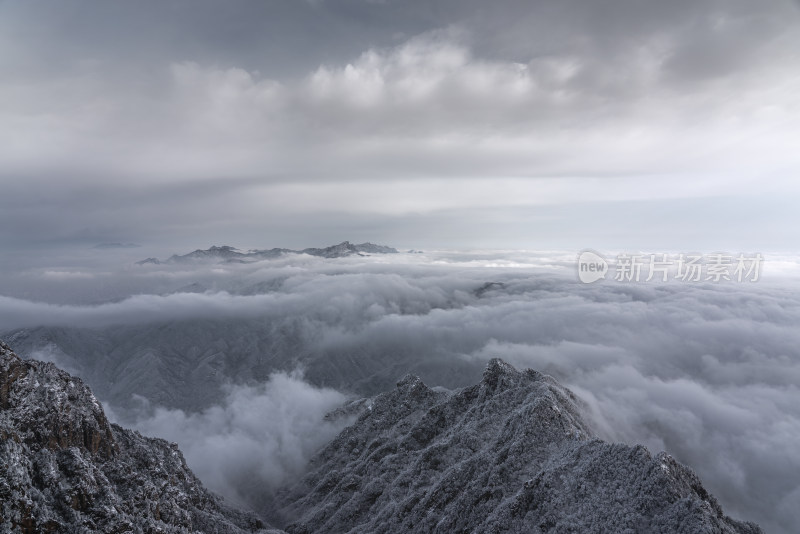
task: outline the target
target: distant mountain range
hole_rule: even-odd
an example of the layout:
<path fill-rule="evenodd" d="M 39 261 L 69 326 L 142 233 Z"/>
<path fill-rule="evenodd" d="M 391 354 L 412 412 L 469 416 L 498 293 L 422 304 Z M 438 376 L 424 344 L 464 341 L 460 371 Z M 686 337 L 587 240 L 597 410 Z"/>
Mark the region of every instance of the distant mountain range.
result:
<path fill-rule="evenodd" d="M 136 262 L 138 265 L 155 264 L 170 264 L 206 261 L 242 263 L 280 257 L 285 254 L 306 254 L 326 258 L 338 258 L 356 255 L 366 256 L 372 254 L 393 254 L 399 252 L 395 248 L 371 243 L 351 244 L 348 240 L 339 244 L 321 248 L 308 248 L 300 250 L 281 248 L 276 248 L 260 250 L 251 250 L 244 252 L 230 246 L 213 246 L 205 250 L 199 249 L 184 255 L 174 255 L 163 261 L 156 258 L 149 258 Z"/>
<path fill-rule="evenodd" d="M 352 533 L 619 532 L 761 534 L 759 526 L 729 518 L 691 470 L 664 453 L 652 455 L 645 447 L 606 443 L 594 437 L 582 414 L 582 401 L 552 378 L 532 370 L 520 372 L 498 358 L 490 361 L 479 384 L 453 391 L 429 389 L 417 376 L 407 375 L 391 391 L 346 405 L 329 417 L 358 413 L 358 419 L 313 458 L 307 475 L 264 505 L 264 514 L 278 518 L 285 531 L 272 529 L 251 513 L 234 510 L 208 491 L 187 467 L 178 446 L 109 423 L 100 404 L 84 383 L 49 363 L 21 360 L 7 345 L 0 343 L 0 531 L 28 533 L 151 532 L 176 533 L 204 532 L 298 534 L 348 532 Z"/>

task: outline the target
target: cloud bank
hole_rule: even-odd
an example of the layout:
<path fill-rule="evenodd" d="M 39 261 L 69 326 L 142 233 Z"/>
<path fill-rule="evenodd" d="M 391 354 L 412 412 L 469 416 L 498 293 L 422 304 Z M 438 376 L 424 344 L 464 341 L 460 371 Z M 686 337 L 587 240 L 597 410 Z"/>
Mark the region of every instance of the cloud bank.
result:
<path fill-rule="evenodd" d="M 768 257 L 762 279 L 756 283 L 578 283 L 574 269 L 575 253 L 478 252 L 474 253 L 438 252 L 330 260 L 298 256 L 243 266 L 154 267 L 130 273 L 158 287 L 171 283 L 175 289 L 194 281 L 215 289 L 205 293 L 143 294 L 99 306 L 52 305 L 0 298 L 0 313 L 5 324 L 30 327 L 48 322 L 60 328 L 25 330 L 6 337 L 15 346 L 45 348 L 89 379 L 93 387 L 123 400 L 130 390 L 102 389 L 109 384 L 125 384 L 156 399 L 170 372 L 177 372 L 212 398 L 221 382 L 246 384 L 223 394 L 219 406 L 206 406 L 197 413 L 175 410 L 182 398 L 155 400 L 155 419 L 142 425 L 156 433 L 181 429 L 173 438 L 199 457 L 209 457 L 216 446 L 242 440 L 245 448 L 299 416 L 297 439 L 303 440 L 305 425 L 342 395 L 322 392 L 282 375 L 264 375 L 302 363 L 309 383 L 369 395 L 385 390 L 407 371 L 417 373 L 430 384 L 457 387 L 475 383 L 489 357 L 500 357 L 519 367 L 532 367 L 555 376 L 587 401 L 597 430 L 607 439 L 646 444 L 654 451 L 664 449 L 692 467 L 735 516 L 759 522 L 768 531 L 789 533 L 798 522 L 800 457 L 794 446 L 800 436 L 800 333 L 800 283 L 796 276 L 796 257 Z M 283 386 L 302 397 L 300 413 L 292 412 L 253 431 L 247 411 L 280 413 L 276 392 Z M 224 464 L 226 473 L 208 472 L 209 484 L 235 494 L 240 464 Z M 265 466 L 264 480 L 278 480 L 297 465 L 291 458 L 275 473 Z M 281 446 L 266 439 L 268 454 L 281 454 Z M 271 384 L 265 389 L 253 381 L 259 377 Z M 306 452 L 321 443 L 313 440 Z"/>
<path fill-rule="evenodd" d="M 346 397 L 335 390 L 314 387 L 303 381 L 301 373 L 276 373 L 266 382 L 257 386 L 230 386 L 223 403 L 198 413 L 192 413 L 155 406 L 143 400 L 140 414 L 132 420 L 129 412 L 121 421 L 148 436 L 154 436 L 178 443 L 189 466 L 207 487 L 235 504 L 263 512 L 269 512 L 269 500 L 274 490 L 300 477 L 313 454 L 353 421 L 345 417 L 327 420 L 324 415 L 345 403 Z"/>

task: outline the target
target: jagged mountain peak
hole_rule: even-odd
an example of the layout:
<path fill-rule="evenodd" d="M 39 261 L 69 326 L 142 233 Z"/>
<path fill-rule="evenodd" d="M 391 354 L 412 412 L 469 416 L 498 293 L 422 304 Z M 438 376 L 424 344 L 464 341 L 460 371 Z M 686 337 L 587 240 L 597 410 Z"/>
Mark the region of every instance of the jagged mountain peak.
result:
<path fill-rule="evenodd" d="M 523 375 L 512 366 L 499 358 L 491 358 L 487 365 L 483 375 L 483 381 L 484 383 L 493 385 L 504 379 L 515 381 L 522 379 Z"/>
<path fill-rule="evenodd" d="M 229 508 L 217 497 L 207 491 L 189 469 L 176 445 L 159 439 L 147 438 L 109 422 L 96 398 L 82 381 L 57 368 L 54 364 L 21 359 L 4 343 L 0 342 L 0 532 L 19 532 L 26 534 L 45 532 L 83 533 L 98 532 L 159 532 L 166 533 L 215 532 L 238 533 L 264 531 L 264 524 L 253 515 Z"/>
<path fill-rule="evenodd" d="M 644 447 L 605 443 L 596 438 L 581 416 L 581 403 L 573 394 L 549 376 L 533 371 L 519 371 L 500 359 L 492 359 L 479 384 L 447 393 L 430 389 L 417 377 L 407 374 L 393 390 L 375 397 L 358 418 L 313 459 L 308 475 L 293 488 L 278 496 L 280 510 L 290 534 L 308 534 L 316 532 L 387 533 L 482 532 L 716 532 L 722 534 L 761 532 L 757 526 L 726 518 L 692 471 L 665 454 L 653 456 Z"/>
<path fill-rule="evenodd" d="M 105 460 L 114 457 L 118 450 L 110 425 L 99 403 L 88 387 L 79 379 L 64 372 L 51 363 L 22 360 L 4 343 L 0 348 L 0 421 L 16 430 L 10 435 L 12 439 L 24 443 L 35 451 L 44 448 L 52 450 L 78 447 Z"/>
<path fill-rule="evenodd" d="M 409 373 L 397 382 L 397 389 L 402 395 L 415 396 L 426 395 L 434 392 L 417 376 Z"/>

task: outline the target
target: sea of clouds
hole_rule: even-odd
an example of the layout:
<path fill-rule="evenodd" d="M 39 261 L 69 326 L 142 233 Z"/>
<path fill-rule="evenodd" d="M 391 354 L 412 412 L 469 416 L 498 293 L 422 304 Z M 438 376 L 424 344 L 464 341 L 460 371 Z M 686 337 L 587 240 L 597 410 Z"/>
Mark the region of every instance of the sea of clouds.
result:
<path fill-rule="evenodd" d="M 145 433 L 178 441 L 192 467 L 208 486 L 231 499 L 254 507 L 255 486 L 271 491 L 298 477 L 309 458 L 347 423 L 324 421 L 324 415 L 353 396 L 375 393 L 353 377 L 336 390 L 324 387 L 313 365 L 344 355 L 372 374 L 369 362 L 390 354 L 398 363 L 396 379 L 406 370 L 417 372 L 432 385 L 456 387 L 478 381 L 481 367 L 492 357 L 500 357 L 518 367 L 531 367 L 555 376 L 587 402 L 587 412 L 601 438 L 647 445 L 653 452 L 664 449 L 694 469 L 731 516 L 758 522 L 769 532 L 793 532 L 800 521 L 800 310 L 797 259 L 768 255 L 758 282 L 617 282 L 613 278 L 587 286 L 576 279 L 575 252 L 439 252 L 331 259 L 295 255 L 249 264 L 150 265 L 112 269 L 76 267 L 33 269 L 8 274 L 0 301 L 0 324 L 5 337 L 40 326 L 102 332 L 120 325 L 139 329 L 217 319 L 292 324 L 308 366 L 308 376 L 277 370 L 263 383 L 227 383 L 222 402 L 194 412 L 132 398 L 129 408 L 141 408 L 128 422 Z M 80 373 L 80 358 L 73 354 L 68 366 Z M 33 356 L 60 358 L 41 351 Z"/>
<path fill-rule="evenodd" d="M 269 503 L 275 491 L 302 476 L 310 457 L 353 421 L 353 417 L 324 418 L 326 414 L 343 405 L 347 399 L 343 394 L 328 388 L 317 388 L 304 381 L 300 373 L 274 373 L 268 381 L 257 386 L 230 386 L 222 403 L 197 413 L 151 405 L 146 399 L 142 399 L 139 414 L 133 418 L 119 416 L 112 411 L 109 416 L 150 436 L 157 436 L 179 444 L 188 464 L 206 486 L 235 504 L 269 514 Z"/>

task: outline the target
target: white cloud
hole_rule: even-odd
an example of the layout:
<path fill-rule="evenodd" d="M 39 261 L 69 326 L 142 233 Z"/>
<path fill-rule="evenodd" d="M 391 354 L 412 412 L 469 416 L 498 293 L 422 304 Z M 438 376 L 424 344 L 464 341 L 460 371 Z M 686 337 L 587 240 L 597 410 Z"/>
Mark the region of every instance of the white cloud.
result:
<path fill-rule="evenodd" d="M 197 413 L 151 406 L 146 402 L 141 407 L 145 412 L 132 421 L 129 415 L 122 421 L 146 435 L 159 437 L 178 443 L 190 467 L 206 486 L 235 504 L 248 506 L 259 511 L 267 509 L 272 492 L 302 475 L 308 461 L 319 449 L 339 433 L 352 419 L 345 417 L 326 421 L 325 415 L 345 403 L 346 397 L 335 390 L 314 387 L 303 381 L 301 373 L 275 373 L 266 383 L 256 386 L 231 386 L 221 404 Z"/>
<path fill-rule="evenodd" d="M 654 33 L 636 46 L 598 61 L 577 50 L 533 54 L 523 61 L 479 58 L 473 53 L 468 32 L 451 29 L 426 32 L 390 49 L 369 49 L 349 63 L 323 65 L 298 80 L 280 80 L 235 66 L 221 67 L 195 62 L 172 63 L 162 80 L 148 82 L 144 94 L 125 88 L 110 99 L 108 82 L 95 74 L 29 89 L 6 83 L 0 89 L 5 99 L 22 104 L 2 110 L 3 122 L 14 127 L 0 131 L 6 141 L 0 155 L 7 168 L 39 168 L 43 160 L 54 168 L 134 176 L 140 181 L 185 180 L 216 176 L 262 177 L 265 183 L 292 183 L 287 175 L 315 181 L 393 177 L 473 176 L 477 178 L 614 175 L 662 173 L 696 180 L 698 172 L 724 172 L 738 176 L 783 169 L 798 164 L 789 136 L 798 108 L 798 80 L 784 68 L 783 55 L 765 56 L 766 66 L 748 64 L 725 73 L 721 80 L 677 86 L 668 78 L 668 60 L 681 53 L 678 29 L 671 40 Z M 785 29 L 780 41 L 758 43 L 760 53 L 800 40 L 800 34 Z M 75 100 L 44 114 L 41 106 L 52 106 L 54 91 Z"/>

